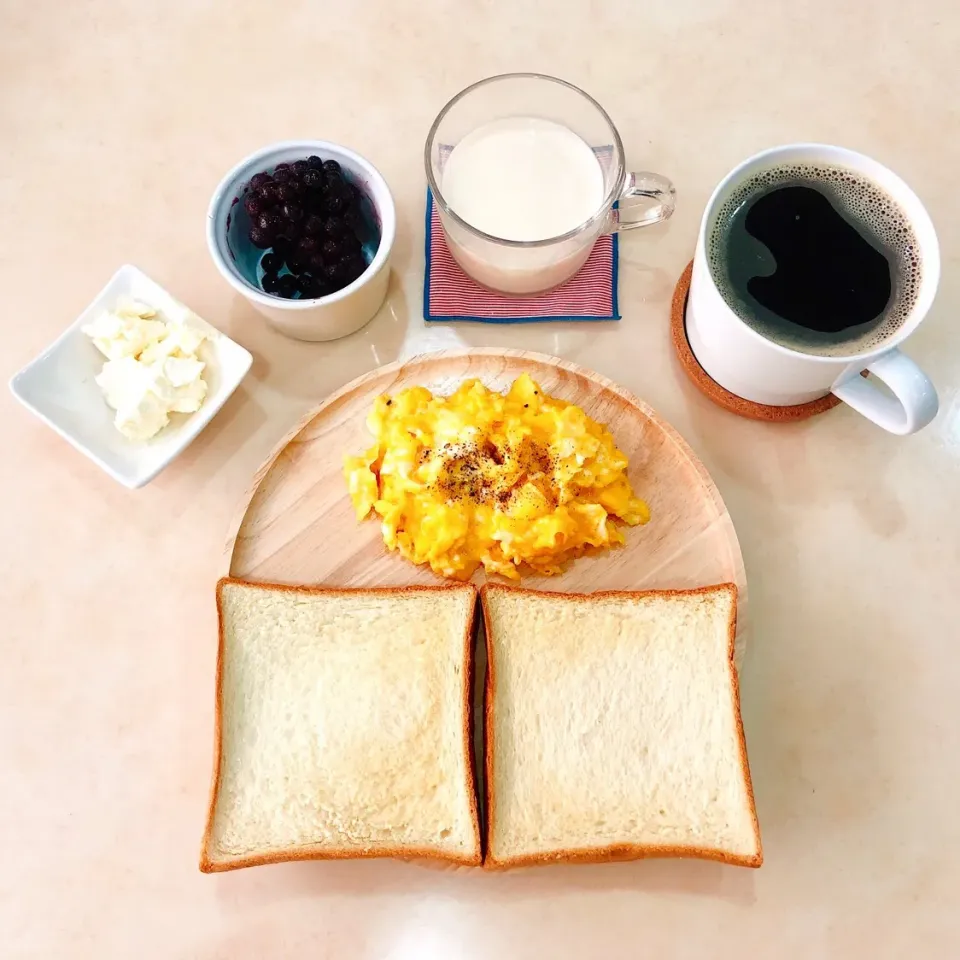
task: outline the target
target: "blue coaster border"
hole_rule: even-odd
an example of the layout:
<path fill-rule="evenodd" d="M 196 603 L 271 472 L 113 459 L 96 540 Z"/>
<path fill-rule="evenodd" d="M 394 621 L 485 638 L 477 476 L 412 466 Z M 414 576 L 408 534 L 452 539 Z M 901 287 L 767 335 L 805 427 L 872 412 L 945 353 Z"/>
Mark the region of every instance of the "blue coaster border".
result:
<path fill-rule="evenodd" d="M 611 276 L 612 294 L 612 312 L 608 315 L 578 315 L 560 314 L 544 316 L 512 317 L 507 318 L 472 315 L 435 315 L 430 312 L 430 298 L 429 294 L 431 273 L 433 192 L 428 186 L 426 195 L 424 256 L 425 260 L 423 291 L 423 315 L 425 320 L 430 322 L 463 321 L 502 324 L 552 322 L 558 321 L 565 322 L 585 321 L 590 322 L 617 321 L 621 319 L 618 298 L 619 248 L 619 237 L 617 233 L 612 233 L 612 255 L 613 259 Z"/>

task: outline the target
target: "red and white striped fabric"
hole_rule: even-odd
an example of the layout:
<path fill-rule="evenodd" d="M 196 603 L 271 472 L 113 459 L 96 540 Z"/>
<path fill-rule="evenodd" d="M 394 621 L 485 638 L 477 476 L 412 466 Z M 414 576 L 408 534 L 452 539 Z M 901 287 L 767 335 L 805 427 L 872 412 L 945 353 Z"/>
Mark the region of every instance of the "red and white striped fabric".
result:
<path fill-rule="evenodd" d="M 533 322 L 562 319 L 579 320 L 618 320 L 617 297 L 617 235 L 600 236 L 585 264 L 577 274 L 559 288 L 531 297 L 513 297 L 488 290 L 467 276 L 452 256 L 448 248 L 431 192 L 427 192 L 424 299 L 423 312 L 427 321 L 462 320 L 501 323 Z"/>

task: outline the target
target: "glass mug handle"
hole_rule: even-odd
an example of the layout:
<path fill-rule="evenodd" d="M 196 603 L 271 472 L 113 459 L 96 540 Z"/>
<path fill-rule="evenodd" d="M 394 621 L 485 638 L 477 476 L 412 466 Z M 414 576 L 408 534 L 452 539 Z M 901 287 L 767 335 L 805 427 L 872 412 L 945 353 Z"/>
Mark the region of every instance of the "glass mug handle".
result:
<path fill-rule="evenodd" d="M 668 219 L 674 211 L 676 200 L 676 192 L 671 180 L 652 172 L 628 172 L 619 200 L 618 209 L 611 210 L 607 228 L 608 232 L 622 231 L 653 224 Z"/>

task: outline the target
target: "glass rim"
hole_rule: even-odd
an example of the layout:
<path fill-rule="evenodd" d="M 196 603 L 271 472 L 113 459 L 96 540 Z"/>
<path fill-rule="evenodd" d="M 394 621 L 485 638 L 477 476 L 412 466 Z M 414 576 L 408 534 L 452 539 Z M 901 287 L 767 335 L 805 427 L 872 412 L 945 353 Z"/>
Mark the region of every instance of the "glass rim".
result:
<path fill-rule="evenodd" d="M 621 193 L 625 176 L 624 148 L 618 131 L 610 116 L 597 100 L 572 83 L 550 75 L 533 72 L 515 72 L 495 75 L 481 79 L 461 90 L 444 105 L 431 125 L 424 147 L 424 160 L 426 176 L 434 201 L 443 213 L 469 232 L 487 241 L 518 248 L 534 248 L 554 244 L 577 236 L 601 217 L 613 204 Z M 485 232 L 467 222 L 452 209 L 446 201 L 434 176 L 431 155 L 433 146 L 440 124 L 454 106 L 473 91 L 494 82 L 515 79 L 541 80 L 560 85 L 578 94 L 590 103 L 604 119 L 610 129 L 617 158 L 617 171 L 612 184 L 598 210 L 582 223 L 562 234 L 538 240 L 513 240 L 496 236 Z"/>

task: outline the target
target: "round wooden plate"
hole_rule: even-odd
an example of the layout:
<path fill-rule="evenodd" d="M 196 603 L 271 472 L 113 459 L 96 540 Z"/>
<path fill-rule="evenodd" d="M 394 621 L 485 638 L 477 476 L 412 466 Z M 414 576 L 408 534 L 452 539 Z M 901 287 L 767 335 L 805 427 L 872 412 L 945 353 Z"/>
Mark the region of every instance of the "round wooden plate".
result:
<path fill-rule="evenodd" d="M 440 352 L 381 367 L 336 391 L 286 436 L 257 474 L 228 537 L 226 573 L 237 578 L 285 583 L 342 586 L 389 586 L 441 582 L 441 578 L 385 549 L 377 521 L 357 523 L 342 473 L 343 456 L 362 452 L 372 442 L 364 421 L 376 396 L 417 385 L 448 395 L 466 378 L 479 378 L 486 386 L 503 392 L 520 373 L 528 372 L 547 392 L 583 408 L 588 415 L 607 426 L 630 462 L 629 475 L 635 491 L 650 504 L 651 520 L 646 526 L 626 530 L 626 546 L 573 561 L 563 574 L 554 577 L 526 576 L 522 585 L 536 589 L 573 592 L 684 588 L 734 581 L 740 589 L 737 662 L 743 654 L 747 578 L 732 521 L 711 478 L 684 440 L 645 403 L 600 375 L 557 358 L 516 350 L 477 349 L 464 352 Z M 485 578 L 481 570 L 473 579 L 479 583 Z"/>

